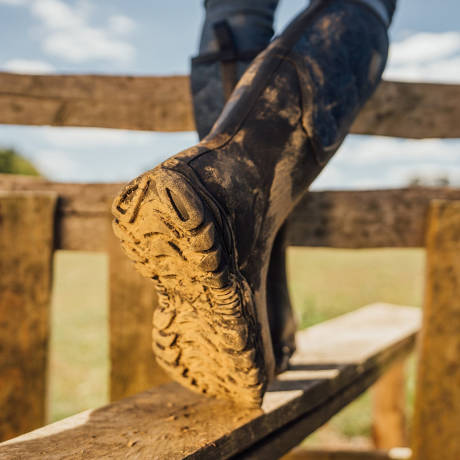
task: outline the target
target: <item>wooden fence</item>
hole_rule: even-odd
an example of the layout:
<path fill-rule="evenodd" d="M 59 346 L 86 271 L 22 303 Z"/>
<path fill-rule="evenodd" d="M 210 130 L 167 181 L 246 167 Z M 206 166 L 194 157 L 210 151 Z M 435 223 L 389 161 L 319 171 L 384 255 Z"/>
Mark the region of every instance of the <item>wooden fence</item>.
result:
<path fill-rule="evenodd" d="M 52 252 L 57 249 L 104 251 L 110 254 L 110 390 L 112 401 L 124 398 L 169 380 L 154 363 L 150 350 L 151 316 L 156 300 L 150 284 L 136 273 L 121 252 L 110 231 L 109 204 L 121 184 L 67 184 L 20 176 L 0 175 L 0 286 L 2 294 L 0 300 L 0 437 L 6 439 L 42 425 L 45 421 L 46 381 L 51 262 Z M 428 247 L 428 266 L 426 311 L 437 318 L 436 326 L 425 325 L 421 350 L 425 358 L 419 372 L 418 394 L 430 395 L 433 385 L 429 373 L 434 370 L 451 382 L 451 367 L 433 361 L 446 342 L 453 350 L 460 347 L 458 339 L 441 329 L 439 322 L 450 321 L 453 327 L 458 324 L 459 310 L 453 299 L 460 294 L 459 250 L 454 230 L 459 226 L 458 205 L 449 202 L 460 199 L 460 188 L 412 188 L 395 190 L 312 192 L 305 197 L 288 220 L 288 244 L 342 248 Z M 90 126 L 143 130 L 181 131 L 194 129 L 187 77 L 31 76 L 0 73 L 0 123 L 64 126 Z M 256 443 L 244 445 L 246 458 L 255 458 L 263 452 L 284 453 L 375 381 L 386 368 L 390 369 L 376 386 L 375 437 L 378 447 L 387 448 L 405 441 L 404 413 L 393 403 L 402 399 L 403 367 L 397 359 L 410 349 L 417 326 L 416 316 L 403 317 L 404 309 L 385 309 L 387 317 L 393 311 L 397 334 L 390 341 L 363 341 L 363 350 L 349 360 L 352 367 L 340 367 L 339 376 L 352 372 L 354 385 L 349 388 L 328 377 L 325 384 L 328 390 L 319 394 L 328 402 L 312 411 L 306 402 L 319 393 L 302 390 L 300 411 L 283 419 L 283 426 L 265 425 Z M 460 86 L 383 82 L 353 125 L 353 133 L 415 138 L 460 138 Z M 109 419 L 155 400 L 186 399 L 197 405 L 194 398 L 174 384 L 167 384 L 166 390 L 156 389 L 98 411 L 103 432 L 112 426 L 111 443 L 127 426 L 105 425 Z M 443 448 L 431 433 L 422 441 L 426 428 L 423 422 L 434 413 L 419 395 L 415 423 L 418 441 L 414 445 L 419 460 L 436 458 L 424 456 L 429 446 L 455 453 L 457 446 L 446 441 Z M 225 430 L 201 441 L 221 446 L 227 432 L 249 433 L 260 423 L 259 416 L 241 414 L 241 425 L 222 424 Z M 442 406 L 446 437 L 458 434 L 454 408 L 460 413 L 458 392 L 453 391 L 452 408 Z M 40 448 L 57 448 L 56 439 L 65 450 L 96 426 L 90 424 L 82 431 L 74 431 L 62 440 L 43 431 L 39 438 L 51 436 L 49 447 L 39 443 Z M 18 440 L 5 449 L 5 455 L 25 453 L 36 444 Z M 327 336 L 333 333 L 333 325 L 318 326 L 328 359 L 337 356 L 327 346 Z M 361 313 L 359 319 L 368 318 L 368 334 L 378 334 L 378 314 Z M 232 449 L 205 452 L 223 455 L 242 455 L 233 441 Z M 285 412 L 291 403 L 271 397 Z M 157 407 L 164 423 L 174 415 Z M 208 406 L 219 402 L 199 402 L 204 415 Z M 334 403 L 335 391 L 349 395 Z M 194 423 L 205 423 L 199 413 Z M 352 337 L 344 337 L 343 348 Z M 438 458 L 457 459 L 447 454 Z M 311 366 L 310 354 L 304 364 Z M 58 433 L 68 425 L 58 425 Z M 375 366 L 382 358 L 385 365 Z M 432 394 L 432 403 L 440 395 Z"/>

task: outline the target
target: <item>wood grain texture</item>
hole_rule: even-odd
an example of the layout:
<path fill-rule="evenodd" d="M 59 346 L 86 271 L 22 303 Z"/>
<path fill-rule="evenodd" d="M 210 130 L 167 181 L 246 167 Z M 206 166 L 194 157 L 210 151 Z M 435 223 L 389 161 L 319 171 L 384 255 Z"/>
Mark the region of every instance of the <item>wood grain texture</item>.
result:
<path fill-rule="evenodd" d="M 362 450 L 353 450 L 335 449 L 331 448 L 327 449 L 317 449 L 297 448 L 282 458 L 282 460 L 410 460 L 411 456 L 411 451 L 407 448 L 399 448 L 387 450 L 374 450 L 370 451 Z"/>
<path fill-rule="evenodd" d="M 56 197 L 54 193 L 0 192 L 0 439 L 5 440 L 45 424 L 47 358 L 49 331 L 49 310 L 51 287 L 51 274 L 53 243 L 53 222 Z"/>
<path fill-rule="evenodd" d="M 188 76 L 152 77 L 109 76 L 97 75 L 22 75 L 6 73 L 0 73 L 0 123 L 8 124 L 92 127 L 161 131 L 191 131 L 195 130 Z"/>
<path fill-rule="evenodd" d="M 404 447 L 408 444 L 405 408 L 406 404 L 406 393 L 405 389 L 406 379 L 406 361 L 402 360 L 394 364 L 391 369 L 380 378 L 373 389 L 372 395 L 373 403 L 372 426 L 372 436 L 375 446 L 380 449 L 389 449 L 395 447 Z"/>
<path fill-rule="evenodd" d="M 150 280 L 145 279 L 135 271 L 134 265 L 122 251 L 118 240 L 113 236 L 109 236 L 109 279 L 110 351 L 110 398 L 112 402 L 171 380 L 155 361 L 152 349 L 152 318 L 153 312 L 157 305 L 157 298 L 153 284 Z"/>
<path fill-rule="evenodd" d="M 448 84 L 415 83 L 383 81 L 379 86 L 374 94 L 361 111 L 351 128 L 351 132 L 355 134 L 367 134 L 417 139 L 430 138 L 460 138 L 460 127 L 458 120 L 460 113 L 460 85 Z"/>
<path fill-rule="evenodd" d="M 429 204 L 432 199 L 444 199 L 453 200 L 460 199 L 460 189 L 448 188 L 418 188 L 365 191 L 340 191 L 310 192 L 306 194 L 289 218 L 287 238 L 289 245 L 344 248 L 407 247 L 423 247 L 425 243 L 425 227 Z M 47 190 L 56 192 L 59 196 L 57 207 L 56 244 L 58 249 L 101 251 L 107 251 L 107 234 L 106 229 L 109 210 L 108 204 L 119 191 L 122 184 L 76 184 L 49 182 L 42 179 L 0 174 L 0 190 Z"/>
<path fill-rule="evenodd" d="M 107 76 L 97 75 L 25 75 L 0 73 L 0 123 L 8 124 L 97 127 L 159 131 L 191 131 L 195 130 L 188 76 L 152 77 Z M 374 95 L 363 109 L 352 127 L 351 133 L 413 138 L 460 138 L 460 126 L 457 122 L 460 112 L 460 85 L 420 83 L 382 82 Z"/>
<path fill-rule="evenodd" d="M 420 338 L 415 407 L 412 440 L 414 460 L 430 460 L 434 459 L 455 460 L 460 458 L 460 302 L 460 202 L 434 201 L 431 205 L 426 247 L 426 282 L 422 331 Z"/>
<path fill-rule="evenodd" d="M 110 203 L 121 188 L 122 184 L 114 183 L 107 183 L 96 184 L 51 182 L 41 178 L 6 174 L 0 174 L 0 190 L 11 191 L 51 191 L 58 194 L 58 199 L 56 213 L 56 249 L 91 251 L 107 251 L 107 223 L 110 219 Z"/>
<path fill-rule="evenodd" d="M 175 383 L 166 384 L 102 408 L 84 413 L 30 433 L 0 446 L 0 459 L 19 458 L 38 451 L 48 459 L 115 458 L 192 459 L 244 457 L 250 448 L 263 440 L 272 441 L 271 435 L 281 432 L 299 420 L 315 419 L 302 434 L 304 438 L 321 419 L 331 416 L 383 373 L 390 364 L 412 349 L 420 321 L 420 309 L 382 304 L 375 304 L 313 327 L 298 334 L 298 350 L 293 359 L 291 369 L 278 377 L 265 396 L 262 409 L 241 409 L 231 402 L 215 400 L 192 393 Z M 268 455 L 257 458 L 272 459 L 278 458 L 292 448 L 297 441 L 298 434 L 289 441 L 271 448 Z"/>
<path fill-rule="evenodd" d="M 425 230 L 429 204 L 431 199 L 460 199 L 460 189 L 444 188 L 410 188 L 404 189 L 352 191 L 309 192 L 289 217 L 287 239 L 289 245 L 344 248 L 412 247 L 424 247 Z"/>

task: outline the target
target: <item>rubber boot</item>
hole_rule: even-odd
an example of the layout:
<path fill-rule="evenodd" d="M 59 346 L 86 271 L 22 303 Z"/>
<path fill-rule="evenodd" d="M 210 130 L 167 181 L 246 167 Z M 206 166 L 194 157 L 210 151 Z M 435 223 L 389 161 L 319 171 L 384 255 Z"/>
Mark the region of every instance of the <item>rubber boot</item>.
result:
<path fill-rule="evenodd" d="M 232 91 L 255 56 L 267 47 L 273 35 L 273 21 L 277 2 L 270 0 L 260 0 L 258 5 L 252 4 L 250 13 L 242 5 L 217 2 L 223 11 L 208 10 L 200 45 L 200 55 L 192 59 L 191 86 L 194 105 L 195 123 L 200 140 L 208 134 L 221 112 Z M 267 303 L 271 337 L 275 359 L 275 370 L 277 374 L 287 369 L 289 360 L 295 350 L 295 335 L 297 328 L 297 320 L 290 301 L 286 270 L 286 248 L 283 225 L 275 239 L 271 254 L 267 282 Z M 225 13 L 225 21 L 218 17 L 216 21 L 216 13 Z M 229 12 L 228 6 L 233 6 Z"/>
<path fill-rule="evenodd" d="M 259 406 L 268 383 L 275 376 L 275 363 L 267 311 L 266 284 L 271 251 L 276 234 L 293 208 L 339 147 L 357 114 L 377 86 L 386 61 L 388 42 L 385 25 L 377 14 L 359 3 L 335 0 L 315 3 L 295 19 L 269 47 L 255 59 L 238 84 L 211 132 L 201 143 L 176 155 L 129 183 L 113 203 L 114 229 L 128 255 L 141 273 L 155 282 L 161 303 L 154 313 L 153 347 L 158 361 L 172 377 L 193 390 L 209 395 L 231 399 L 245 405 Z"/>

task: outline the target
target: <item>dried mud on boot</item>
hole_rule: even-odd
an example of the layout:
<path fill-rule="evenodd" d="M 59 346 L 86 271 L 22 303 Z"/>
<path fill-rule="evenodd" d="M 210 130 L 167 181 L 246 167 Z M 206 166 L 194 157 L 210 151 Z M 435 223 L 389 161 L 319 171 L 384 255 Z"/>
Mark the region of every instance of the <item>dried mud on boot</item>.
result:
<path fill-rule="evenodd" d="M 222 215 L 217 216 L 211 210 L 219 207 L 209 205 L 213 199 L 197 192 L 191 179 L 178 172 L 160 166 L 144 174 L 126 186 L 113 204 L 113 229 L 127 255 L 134 261 L 136 269 L 145 277 L 153 279 L 160 301 L 153 318 L 153 348 L 157 361 L 174 379 L 192 390 L 211 396 L 230 399 L 245 406 L 260 406 L 267 381 L 263 358 L 262 341 L 250 288 L 238 271 L 234 257 L 226 247 L 224 231 L 218 223 L 225 219 Z"/>

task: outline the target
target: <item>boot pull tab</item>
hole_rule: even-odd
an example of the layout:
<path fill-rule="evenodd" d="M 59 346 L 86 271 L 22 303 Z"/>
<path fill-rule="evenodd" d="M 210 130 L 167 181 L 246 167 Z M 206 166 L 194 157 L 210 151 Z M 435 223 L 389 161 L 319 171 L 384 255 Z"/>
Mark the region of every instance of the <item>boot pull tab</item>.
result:
<path fill-rule="evenodd" d="M 214 31 L 222 57 L 221 62 L 221 70 L 224 93 L 225 100 L 228 100 L 233 90 L 237 83 L 237 49 L 231 29 L 227 21 L 219 21 L 214 26 Z"/>

